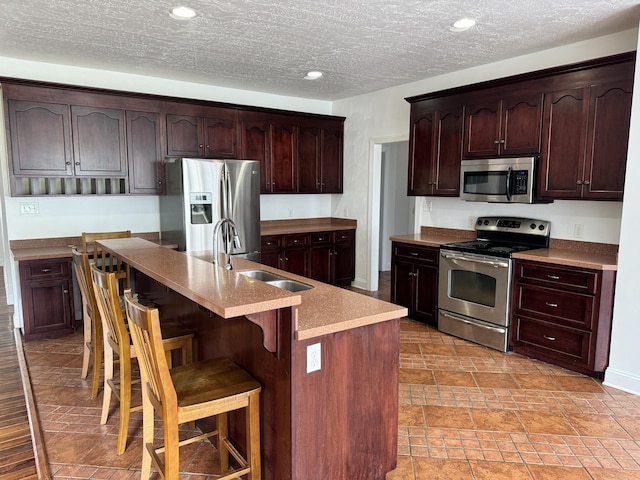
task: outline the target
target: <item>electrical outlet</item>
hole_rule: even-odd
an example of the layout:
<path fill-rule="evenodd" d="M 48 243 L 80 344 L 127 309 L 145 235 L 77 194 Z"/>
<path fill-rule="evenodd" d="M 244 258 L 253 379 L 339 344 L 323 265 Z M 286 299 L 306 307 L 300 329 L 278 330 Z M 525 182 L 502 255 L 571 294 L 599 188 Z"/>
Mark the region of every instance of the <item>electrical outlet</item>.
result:
<path fill-rule="evenodd" d="M 582 224 L 574 224 L 574 237 L 577 238 L 581 238 L 583 237 L 583 233 L 584 227 Z"/>
<path fill-rule="evenodd" d="M 432 209 L 432 202 L 430 201 L 424 201 L 423 204 L 423 211 L 426 212 L 430 212 Z"/>
<path fill-rule="evenodd" d="M 307 346 L 307 373 L 320 370 L 321 368 L 321 343 L 317 343 Z"/>
<path fill-rule="evenodd" d="M 468 226 L 472 228 L 476 227 L 475 226 L 476 221 L 476 217 L 472 216 L 469 216 L 468 219 Z"/>
<path fill-rule="evenodd" d="M 39 212 L 38 203 L 20 203 L 20 214 L 38 214 Z"/>

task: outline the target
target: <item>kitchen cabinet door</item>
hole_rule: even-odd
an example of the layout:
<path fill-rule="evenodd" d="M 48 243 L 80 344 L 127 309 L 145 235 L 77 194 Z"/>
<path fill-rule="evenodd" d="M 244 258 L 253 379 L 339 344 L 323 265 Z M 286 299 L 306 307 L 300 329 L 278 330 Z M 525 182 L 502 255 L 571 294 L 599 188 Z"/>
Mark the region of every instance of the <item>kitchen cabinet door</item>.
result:
<path fill-rule="evenodd" d="M 238 123 L 236 110 L 219 108 L 208 108 L 202 121 L 204 142 L 202 155 L 207 158 L 228 158 L 233 159 L 238 158 Z"/>
<path fill-rule="evenodd" d="M 11 153 L 14 175 L 29 176 L 67 176 L 73 173 L 70 125 L 70 113 L 68 105 L 15 100 L 8 100 L 9 123 L 8 127 L 11 144 Z"/>
<path fill-rule="evenodd" d="M 414 269 L 414 280 L 415 284 L 414 288 L 415 296 L 412 307 L 414 313 L 414 317 L 430 324 L 437 325 L 438 313 L 437 314 L 438 294 L 438 268 L 436 267 L 416 263 Z"/>
<path fill-rule="evenodd" d="M 587 128 L 589 97 L 589 88 L 577 88 L 568 90 L 546 93 L 544 102 L 543 139 L 543 147 L 539 167 L 539 175 L 538 194 L 539 198 L 556 199 L 570 199 L 581 198 L 582 192 L 582 183 L 585 161 L 585 147 Z"/>
<path fill-rule="evenodd" d="M 334 248 L 332 259 L 333 274 L 331 283 L 341 286 L 350 286 L 355 277 L 355 230 L 335 231 Z"/>
<path fill-rule="evenodd" d="M 411 121 L 412 127 L 409 149 L 408 195 L 459 196 L 460 164 L 462 155 L 463 107 L 459 105 L 431 105 L 425 111 L 424 106 L 413 104 Z"/>
<path fill-rule="evenodd" d="M 492 102 L 467 105 L 465 115 L 464 158 L 524 155 L 538 154 L 540 150 L 542 119 L 542 108 L 543 94 L 517 95 Z"/>
<path fill-rule="evenodd" d="M 309 257 L 310 251 L 308 247 L 285 247 L 281 267 L 284 270 L 299 275 L 307 277 L 309 276 Z"/>
<path fill-rule="evenodd" d="M 413 310 L 413 277 L 414 271 L 412 262 L 401 260 L 396 260 L 392 265 L 392 269 L 391 292 L 390 301 L 395 304 L 407 307 L 409 309 Z"/>
<path fill-rule="evenodd" d="M 74 152 L 74 172 L 76 176 L 115 177 L 127 175 L 125 123 L 124 110 L 71 105 L 71 118 Z"/>
<path fill-rule="evenodd" d="M 260 162 L 260 171 L 261 185 L 260 189 L 261 193 L 269 193 L 272 191 L 271 182 L 271 159 L 270 136 L 270 126 L 267 120 L 259 116 L 249 115 L 241 120 L 241 156 L 245 159 L 256 160 Z"/>
<path fill-rule="evenodd" d="M 261 239 L 261 263 L 276 268 L 281 268 L 280 261 L 281 257 L 280 252 L 281 238 L 278 236 L 263 236 Z"/>
<path fill-rule="evenodd" d="M 297 191 L 300 193 L 319 193 L 322 191 L 320 178 L 321 174 L 320 164 L 321 160 L 321 129 L 313 127 L 298 127 L 297 132 L 297 168 L 298 180 Z"/>
<path fill-rule="evenodd" d="M 133 194 L 147 194 L 152 195 L 162 193 L 163 173 L 163 160 L 161 134 L 161 117 L 159 113 L 153 112 L 126 111 L 127 143 L 127 154 L 129 166 L 129 192 Z"/>
<path fill-rule="evenodd" d="M 295 193 L 297 189 L 296 148 L 296 127 L 291 125 L 279 124 L 271 124 L 270 134 L 271 140 L 271 191 L 274 193 Z"/>
<path fill-rule="evenodd" d="M 589 115 L 589 124 L 587 132 L 587 145 L 585 163 L 585 172 L 583 182 L 583 197 L 592 199 L 622 200 L 625 176 L 630 122 L 633 81 L 629 79 L 615 82 L 592 86 L 590 90 Z"/>
<path fill-rule="evenodd" d="M 175 157 L 200 157 L 202 153 L 201 124 L 201 118 L 196 116 L 167 114 L 166 118 L 167 132 L 167 155 Z"/>
<path fill-rule="evenodd" d="M 343 193 L 343 136 L 342 121 L 340 121 L 340 128 L 327 127 L 322 129 L 321 138 L 321 153 L 320 157 L 321 177 L 321 193 Z"/>

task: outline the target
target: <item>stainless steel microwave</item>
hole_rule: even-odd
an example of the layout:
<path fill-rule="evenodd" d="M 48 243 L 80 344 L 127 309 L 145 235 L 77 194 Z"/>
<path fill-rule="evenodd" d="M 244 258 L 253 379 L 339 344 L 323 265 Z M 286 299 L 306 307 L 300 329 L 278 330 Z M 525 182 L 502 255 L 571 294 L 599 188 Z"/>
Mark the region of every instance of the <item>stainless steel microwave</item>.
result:
<path fill-rule="evenodd" d="M 521 157 L 519 158 L 497 158 L 470 160 L 461 160 L 461 191 L 460 198 L 467 201 L 505 203 L 535 203 L 535 195 L 536 157 Z"/>

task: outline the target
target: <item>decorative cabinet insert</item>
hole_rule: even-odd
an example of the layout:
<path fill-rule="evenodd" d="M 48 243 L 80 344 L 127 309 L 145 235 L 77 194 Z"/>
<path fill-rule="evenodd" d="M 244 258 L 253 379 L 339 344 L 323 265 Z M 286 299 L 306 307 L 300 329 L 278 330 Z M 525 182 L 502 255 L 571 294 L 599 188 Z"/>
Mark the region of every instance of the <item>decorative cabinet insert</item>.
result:
<path fill-rule="evenodd" d="M 261 246 L 261 259 L 262 263 L 296 274 L 334 285 L 349 286 L 355 277 L 355 230 L 344 230 L 304 233 L 295 233 L 283 235 L 267 235 L 262 237 Z"/>
<path fill-rule="evenodd" d="M 19 269 L 25 340 L 41 338 L 46 336 L 67 334 L 74 331 L 74 311 L 72 286 L 71 259 L 66 258 L 58 259 L 19 261 Z"/>
<path fill-rule="evenodd" d="M 463 105 L 450 104 L 436 101 L 425 101 L 412 104 L 410 121 L 411 131 L 409 152 L 408 195 L 459 196 L 460 161 L 461 157 L 463 126 Z"/>
<path fill-rule="evenodd" d="M 470 104 L 466 105 L 463 157 L 469 158 L 499 156 L 512 156 L 524 154 L 536 154 L 540 152 L 540 137 L 542 121 L 542 92 L 531 95 L 517 95 L 488 103 Z"/>
<path fill-rule="evenodd" d="M 391 296 L 391 302 L 409 308 L 409 317 L 433 325 L 437 325 L 438 273 L 438 265 L 439 249 L 435 247 L 421 246 L 396 242 L 392 242 Z"/>
<path fill-rule="evenodd" d="M 514 263 L 514 277 L 511 325 L 511 342 L 514 352 L 540 359 L 585 374 L 601 377 L 608 363 L 615 276 L 615 271 L 604 271 L 554 265 L 516 259 Z"/>

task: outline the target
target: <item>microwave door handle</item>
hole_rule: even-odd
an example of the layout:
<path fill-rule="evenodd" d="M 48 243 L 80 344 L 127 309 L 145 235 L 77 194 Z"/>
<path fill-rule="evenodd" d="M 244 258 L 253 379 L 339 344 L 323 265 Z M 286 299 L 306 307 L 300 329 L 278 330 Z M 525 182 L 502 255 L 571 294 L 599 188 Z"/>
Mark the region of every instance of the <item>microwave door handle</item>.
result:
<path fill-rule="evenodd" d="M 506 182 L 506 192 L 507 200 L 511 202 L 511 185 L 512 169 L 510 166 L 507 171 Z"/>

